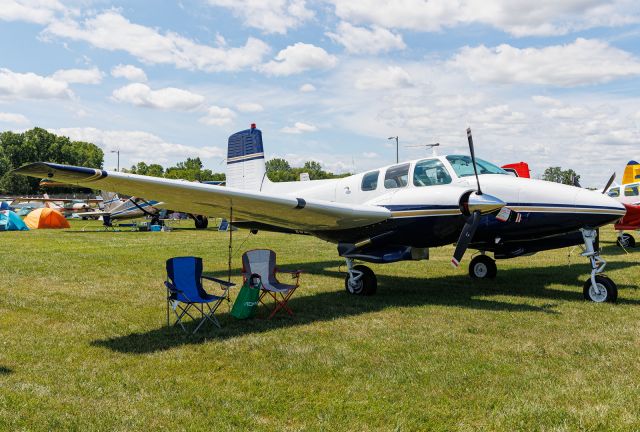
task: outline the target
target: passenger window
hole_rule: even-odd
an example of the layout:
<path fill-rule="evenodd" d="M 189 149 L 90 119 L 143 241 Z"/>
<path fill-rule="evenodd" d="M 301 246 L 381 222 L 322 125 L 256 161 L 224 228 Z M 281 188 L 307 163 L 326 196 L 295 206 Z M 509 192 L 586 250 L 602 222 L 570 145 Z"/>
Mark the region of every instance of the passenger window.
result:
<path fill-rule="evenodd" d="M 611 188 L 608 193 L 608 196 L 613 197 L 619 197 L 620 195 L 620 190 L 617 186 L 616 188 Z"/>
<path fill-rule="evenodd" d="M 639 194 L 639 185 L 635 184 L 636 185 L 626 186 L 624 192 L 625 196 L 638 196 Z"/>
<path fill-rule="evenodd" d="M 361 190 L 364 191 L 371 191 L 376 189 L 377 187 L 378 179 L 379 175 L 379 171 L 375 171 L 365 174 L 363 177 L 361 185 Z"/>
<path fill-rule="evenodd" d="M 408 182 L 408 178 L 409 164 L 401 164 L 403 165 L 398 165 L 388 168 L 385 175 L 384 186 L 387 189 L 399 188 L 407 186 Z"/>
<path fill-rule="evenodd" d="M 414 170 L 413 183 L 416 186 L 421 186 L 442 185 L 451 183 L 451 177 L 440 160 L 436 159 L 432 159 L 428 160 L 424 160 L 417 163 Z"/>

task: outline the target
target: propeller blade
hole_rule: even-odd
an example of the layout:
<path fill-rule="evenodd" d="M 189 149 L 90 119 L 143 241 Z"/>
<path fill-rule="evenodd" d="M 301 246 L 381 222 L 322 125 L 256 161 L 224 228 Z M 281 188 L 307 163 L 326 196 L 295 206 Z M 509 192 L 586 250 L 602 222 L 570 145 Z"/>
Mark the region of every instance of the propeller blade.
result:
<path fill-rule="evenodd" d="M 606 192 L 610 187 L 613 183 L 615 179 L 616 175 L 616 173 L 614 172 L 607 183 L 602 192 L 604 195 Z"/>
<path fill-rule="evenodd" d="M 462 230 L 456 246 L 455 251 L 453 257 L 451 261 L 453 266 L 458 267 L 470 242 L 475 234 L 475 233 L 480 221 L 480 212 L 476 211 L 469 218 L 465 224 Z"/>
<path fill-rule="evenodd" d="M 471 130 L 470 128 L 467 128 L 467 134 L 471 157 L 473 166 L 478 188 L 477 189 L 477 193 L 478 195 L 482 195 L 482 191 L 481 191 L 479 179 L 477 171 L 473 141 L 472 137 Z"/>

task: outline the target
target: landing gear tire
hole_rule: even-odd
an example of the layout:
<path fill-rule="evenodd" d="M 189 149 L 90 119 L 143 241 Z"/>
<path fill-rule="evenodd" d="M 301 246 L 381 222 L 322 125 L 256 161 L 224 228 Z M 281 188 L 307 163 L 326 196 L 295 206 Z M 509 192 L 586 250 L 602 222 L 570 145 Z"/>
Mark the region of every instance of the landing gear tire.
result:
<path fill-rule="evenodd" d="M 377 290 L 377 279 L 373 271 L 369 268 L 363 265 L 357 265 L 353 267 L 353 273 L 357 275 L 354 278 L 352 274 L 348 274 L 345 278 L 345 288 L 348 293 L 354 295 L 371 296 L 375 294 Z"/>
<path fill-rule="evenodd" d="M 469 266 L 469 275 L 474 279 L 494 279 L 497 274 L 497 267 L 494 260 L 488 256 L 484 255 L 479 255 L 473 258 Z"/>
<path fill-rule="evenodd" d="M 194 215 L 195 228 L 198 229 L 206 229 L 208 226 L 208 219 L 206 216 L 198 215 Z"/>
<path fill-rule="evenodd" d="M 619 247 L 626 248 L 631 248 L 635 247 L 636 243 L 635 238 L 631 235 L 627 233 L 623 233 L 622 235 L 618 237 L 616 243 Z"/>
<path fill-rule="evenodd" d="M 585 282 L 583 290 L 584 299 L 599 303 L 606 302 L 616 302 L 618 294 L 617 286 L 610 278 L 600 275 L 595 275 L 595 281 L 597 286 L 597 290 L 593 287 L 591 277 Z"/>

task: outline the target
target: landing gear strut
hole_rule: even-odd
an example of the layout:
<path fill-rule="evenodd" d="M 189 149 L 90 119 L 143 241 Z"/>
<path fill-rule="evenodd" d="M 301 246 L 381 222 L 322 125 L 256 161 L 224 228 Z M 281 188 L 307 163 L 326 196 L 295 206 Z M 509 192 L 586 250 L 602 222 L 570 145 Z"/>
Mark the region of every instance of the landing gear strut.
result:
<path fill-rule="evenodd" d="M 593 247 L 596 241 L 597 233 L 595 229 L 580 229 L 584 242 L 585 250 L 581 255 L 589 258 L 591 265 L 591 277 L 584 283 L 583 292 L 585 299 L 597 302 L 615 302 L 617 299 L 617 286 L 611 279 L 601 274 L 606 266 L 606 261 L 600 256 L 600 252 Z"/>
<path fill-rule="evenodd" d="M 497 273 L 497 267 L 493 259 L 486 255 L 482 254 L 477 256 L 473 258 L 469 266 L 469 275 L 474 279 L 492 279 L 496 277 Z"/>
<path fill-rule="evenodd" d="M 362 265 L 353 265 L 353 259 L 349 258 L 346 258 L 346 263 L 348 272 L 345 278 L 345 288 L 348 293 L 355 295 L 360 295 L 369 296 L 374 295 L 377 289 L 377 280 L 375 274 L 369 267 Z"/>

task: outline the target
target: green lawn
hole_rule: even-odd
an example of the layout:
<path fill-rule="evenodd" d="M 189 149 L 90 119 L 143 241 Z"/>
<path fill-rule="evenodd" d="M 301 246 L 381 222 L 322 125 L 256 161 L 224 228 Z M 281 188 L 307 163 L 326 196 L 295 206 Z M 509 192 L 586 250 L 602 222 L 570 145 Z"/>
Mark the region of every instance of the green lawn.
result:
<path fill-rule="evenodd" d="M 228 316 L 226 304 L 221 315 L 222 331 L 206 325 L 197 336 L 186 336 L 178 329 L 165 329 L 164 260 L 175 255 L 201 255 L 211 275 L 227 275 L 227 233 L 183 229 L 168 233 L 80 231 L 79 221 L 71 230 L 0 233 L 2 264 L 0 272 L 0 430 L 337 430 L 640 430 L 640 306 L 638 250 L 627 254 L 615 247 L 612 228 L 603 229 L 608 275 L 618 283 L 619 304 L 596 304 L 582 300 L 582 286 L 590 269 L 577 250 L 564 249 L 498 263 L 498 278 L 492 282 L 478 282 L 448 265 L 453 247 L 432 250 L 432 260 L 373 267 L 379 277 L 378 295 L 366 299 L 347 295 L 344 288 L 342 260 L 337 257 L 335 246 L 310 237 L 262 233 L 247 238 L 247 231 L 235 232 L 234 281 L 239 282 L 240 255 L 243 250 L 265 246 L 277 251 L 281 268 L 304 270 L 302 285 L 291 303 L 295 318 L 238 321 Z"/>

